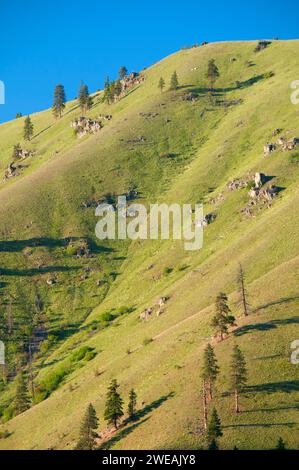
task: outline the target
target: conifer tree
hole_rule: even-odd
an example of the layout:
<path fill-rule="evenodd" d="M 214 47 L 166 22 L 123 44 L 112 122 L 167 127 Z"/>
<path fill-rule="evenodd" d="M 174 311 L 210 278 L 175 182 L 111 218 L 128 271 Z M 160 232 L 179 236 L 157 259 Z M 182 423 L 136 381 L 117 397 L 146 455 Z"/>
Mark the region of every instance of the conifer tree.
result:
<path fill-rule="evenodd" d="M 235 401 L 235 412 L 238 413 L 240 412 L 239 405 L 239 395 L 247 381 L 247 374 L 245 357 L 244 356 L 238 345 L 235 345 L 233 349 L 233 354 L 232 354 L 230 370 L 231 368 L 231 387 L 234 393 Z"/>
<path fill-rule="evenodd" d="M 110 384 L 108 388 L 104 415 L 105 419 L 109 424 L 113 424 L 117 430 L 119 420 L 123 415 L 123 401 L 118 391 L 119 384 L 118 386 L 116 379 L 113 379 Z"/>
<path fill-rule="evenodd" d="M 280 436 L 277 442 L 277 444 L 275 448 L 277 450 L 286 450 L 286 446 L 285 443 L 281 437 Z"/>
<path fill-rule="evenodd" d="M 19 143 L 15 145 L 14 145 L 13 149 L 12 158 L 14 161 L 19 159 L 20 158 L 20 154 L 22 150 L 20 145 Z"/>
<path fill-rule="evenodd" d="M 118 73 L 121 80 L 123 80 L 127 74 L 127 68 L 125 66 L 121 66 Z"/>
<path fill-rule="evenodd" d="M 121 94 L 122 92 L 122 85 L 120 80 L 116 80 L 114 83 L 114 88 L 113 93 L 114 91 L 114 97 L 118 98 Z"/>
<path fill-rule="evenodd" d="M 92 107 L 93 103 L 92 97 L 89 94 L 88 86 L 82 83 L 80 87 L 79 92 L 78 100 L 80 108 L 83 114 L 85 113 Z"/>
<path fill-rule="evenodd" d="M 75 450 L 94 450 L 96 445 L 95 438 L 97 437 L 97 433 L 95 431 L 98 427 L 98 420 L 95 409 L 92 404 L 89 404 L 81 424 L 80 431 L 80 435 L 78 443 Z"/>
<path fill-rule="evenodd" d="M 209 448 L 213 447 L 218 449 L 217 439 L 223 435 L 222 430 L 221 421 L 218 415 L 216 408 L 214 407 L 211 413 L 211 414 L 207 429 L 207 434 L 206 432 L 208 442 L 209 444 Z"/>
<path fill-rule="evenodd" d="M 17 377 L 16 395 L 15 396 L 14 406 L 15 412 L 17 415 L 22 413 L 25 411 L 30 408 L 30 402 L 28 394 L 28 389 L 25 375 L 24 371 L 21 371 Z"/>
<path fill-rule="evenodd" d="M 165 82 L 163 78 L 164 77 L 161 77 L 158 84 L 158 88 L 160 89 L 161 93 L 162 93 L 165 86 Z"/>
<path fill-rule="evenodd" d="M 55 118 L 61 117 L 62 113 L 65 108 L 66 97 L 65 93 L 64 86 L 60 84 L 59 84 L 55 87 L 54 94 L 54 99 L 52 109 Z"/>
<path fill-rule="evenodd" d="M 203 363 L 202 372 L 202 376 L 207 385 L 209 394 L 210 401 L 213 397 L 213 386 L 216 380 L 217 376 L 219 372 L 219 369 L 213 347 L 209 343 L 204 351 Z"/>
<path fill-rule="evenodd" d="M 207 77 L 209 81 L 210 91 L 212 92 L 214 88 L 215 83 L 217 79 L 220 75 L 219 71 L 214 59 L 210 59 L 208 63 Z"/>
<path fill-rule="evenodd" d="M 177 89 L 179 85 L 177 72 L 175 71 L 174 71 L 171 77 L 170 86 L 170 90 L 175 90 L 173 91 L 177 90 Z"/>
<path fill-rule="evenodd" d="M 136 393 L 134 389 L 131 389 L 129 396 L 128 413 L 130 421 L 134 419 L 136 415 L 136 411 L 137 397 Z"/>
<path fill-rule="evenodd" d="M 222 342 L 224 335 L 228 333 L 228 327 L 235 325 L 235 316 L 231 315 L 231 311 L 228 305 L 228 299 L 226 293 L 219 293 L 216 299 L 216 313 L 212 320 L 211 325 L 215 330 L 216 335 L 219 335 Z"/>
<path fill-rule="evenodd" d="M 105 83 L 104 90 L 103 101 L 108 103 L 109 105 L 111 102 L 113 97 L 112 92 L 113 85 L 110 81 L 109 77 L 107 77 Z"/>
<path fill-rule="evenodd" d="M 237 280 L 238 284 L 238 288 L 240 296 L 240 302 L 242 306 L 243 313 L 244 317 L 249 315 L 249 309 L 250 307 L 248 301 L 248 295 L 245 283 L 245 275 L 242 264 L 239 264 L 239 268 Z"/>
<path fill-rule="evenodd" d="M 27 116 L 24 122 L 24 138 L 25 140 L 30 141 L 32 136 L 33 136 L 33 131 L 34 127 L 32 122 L 30 116 Z"/>

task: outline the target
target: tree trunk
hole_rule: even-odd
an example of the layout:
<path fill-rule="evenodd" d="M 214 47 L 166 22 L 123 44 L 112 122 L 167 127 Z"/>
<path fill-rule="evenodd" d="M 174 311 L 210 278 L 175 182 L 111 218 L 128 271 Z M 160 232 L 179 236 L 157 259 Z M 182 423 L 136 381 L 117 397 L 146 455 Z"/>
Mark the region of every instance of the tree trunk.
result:
<path fill-rule="evenodd" d="M 236 388 L 234 392 L 235 398 L 235 412 L 238 413 L 240 412 L 239 405 L 239 396 L 238 391 Z"/>
<path fill-rule="evenodd" d="M 206 388 L 205 380 L 203 380 L 202 399 L 203 397 L 203 415 L 204 429 L 206 432 L 207 426 L 208 416 L 207 405 Z"/>
<path fill-rule="evenodd" d="M 209 379 L 208 383 L 209 399 L 210 400 L 212 400 L 213 396 L 211 395 L 213 395 L 212 392 L 212 383 L 210 379 Z"/>

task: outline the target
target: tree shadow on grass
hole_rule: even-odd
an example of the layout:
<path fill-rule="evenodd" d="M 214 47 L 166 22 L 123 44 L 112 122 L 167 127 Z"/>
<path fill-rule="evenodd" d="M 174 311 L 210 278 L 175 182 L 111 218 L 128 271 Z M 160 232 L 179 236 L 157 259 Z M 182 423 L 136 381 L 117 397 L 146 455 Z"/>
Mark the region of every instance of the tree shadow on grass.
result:
<path fill-rule="evenodd" d="M 280 423 L 255 423 L 241 424 L 224 425 L 223 427 L 224 429 L 243 428 L 256 428 L 260 427 L 262 428 L 279 427 L 286 426 L 290 428 L 297 426 L 297 422 L 282 422 Z"/>
<path fill-rule="evenodd" d="M 127 419 L 123 423 L 125 427 L 120 430 L 112 437 L 101 445 L 97 450 L 109 450 L 112 446 L 125 437 L 133 431 L 138 427 L 150 418 L 145 416 L 161 406 L 164 402 L 173 397 L 175 394 L 174 392 L 170 392 L 168 395 L 164 395 L 159 398 L 143 408 L 137 412 L 135 416 L 134 423 L 129 426 L 127 426 L 129 422 Z"/>
<path fill-rule="evenodd" d="M 243 326 L 234 331 L 234 335 L 237 336 L 241 336 L 247 333 L 253 332 L 256 331 L 266 331 L 270 330 L 275 329 L 279 326 L 295 324 L 299 324 L 299 316 L 294 316 L 294 317 L 283 319 L 272 320 L 268 322 L 254 324 L 246 325 Z"/>
<path fill-rule="evenodd" d="M 281 392 L 285 393 L 298 392 L 299 390 L 299 380 L 292 380 L 288 381 L 272 382 L 267 383 L 254 385 L 245 387 L 245 391 L 246 393 L 251 392 L 256 393 L 261 392 L 272 393 Z"/>
<path fill-rule="evenodd" d="M 212 92 L 213 96 L 220 96 L 225 93 L 238 90 L 238 89 L 242 89 L 247 88 L 259 82 L 265 78 L 266 77 L 262 74 L 251 77 L 250 79 L 240 82 L 237 85 L 229 87 L 219 88 L 214 88 Z M 185 86 L 193 93 L 198 95 L 205 95 L 211 91 L 208 87 L 197 87 L 189 86 L 191 87 Z"/>
<path fill-rule="evenodd" d="M 23 277 L 27 276 L 29 277 L 42 274 L 50 273 L 63 272 L 67 272 L 80 269 L 80 267 L 74 266 L 50 266 L 46 267 L 36 268 L 31 268 L 20 270 L 16 269 L 2 268 L 0 270 L 0 275 L 3 276 L 14 276 Z"/>
<path fill-rule="evenodd" d="M 60 239 L 51 238 L 47 237 L 40 237 L 28 239 L 16 240 L 4 240 L 0 241 L 0 252 L 20 252 L 26 248 L 31 248 L 44 247 L 52 249 L 62 247 L 67 247 L 70 241 L 74 242 L 83 239 L 87 241 L 91 249 L 92 253 L 112 252 L 114 251 L 112 248 L 98 245 L 95 241 L 89 238 L 83 237 L 71 237 Z"/>
<path fill-rule="evenodd" d="M 136 429 L 137 428 L 144 423 L 149 420 L 149 417 L 148 417 L 144 419 L 143 420 L 133 424 L 132 425 L 120 430 L 112 437 L 99 446 L 97 450 L 107 450 L 111 449 L 114 445 Z"/>
<path fill-rule="evenodd" d="M 298 300 L 299 300 L 299 296 L 297 295 L 298 296 L 283 297 L 281 298 L 265 304 L 263 304 L 255 308 L 253 312 L 254 313 L 258 312 L 260 310 L 265 309 L 269 307 L 286 303 L 292 302 Z"/>
<path fill-rule="evenodd" d="M 298 410 L 299 410 L 299 403 L 296 403 L 298 404 L 282 406 L 274 408 L 266 408 L 250 409 L 242 411 L 242 414 L 251 413 L 261 412 L 264 413 L 281 411 Z"/>

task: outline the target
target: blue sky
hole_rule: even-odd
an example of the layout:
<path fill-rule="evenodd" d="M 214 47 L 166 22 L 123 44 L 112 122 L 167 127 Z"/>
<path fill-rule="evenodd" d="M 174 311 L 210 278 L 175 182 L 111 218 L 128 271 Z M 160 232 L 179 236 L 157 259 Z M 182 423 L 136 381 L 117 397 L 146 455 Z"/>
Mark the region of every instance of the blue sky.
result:
<path fill-rule="evenodd" d="M 239 1 L 163 0 L 151 0 L 107 1 L 95 0 L 88 2 L 76 0 L 16 0 L 12 1 L 2 0 L 0 7 L 0 80 L 6 84 L 6 104 L 0 106 L 0 122 L 12 119 L 18 111 L 25 115 L 51 106 L 53 90 L 57 83 L 64 83 L 68 99 L 75 98 L 81 79 L 88 85 L 91 91 L 101 88 L 106 76 L 115 77 L 120 65 L 125 65 L 130 70 L 139 70 L 151 64 L 186 45 L 204 41 L 235 40 L 244 40 L 279 37 L 280 39 L 299 38 L 298 26 L 297 1 L 293 0 L 277 1 L 251 0 L 245 4 Z"/>

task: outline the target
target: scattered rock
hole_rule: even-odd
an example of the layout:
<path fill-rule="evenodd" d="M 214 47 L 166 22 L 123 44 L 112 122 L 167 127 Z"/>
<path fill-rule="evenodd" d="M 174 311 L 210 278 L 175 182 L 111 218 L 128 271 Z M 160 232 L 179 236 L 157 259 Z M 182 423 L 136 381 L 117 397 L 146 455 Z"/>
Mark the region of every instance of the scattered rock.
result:
<path fill-rule="evenodd" d="M 276 149 L 276 145 L 272 143 L 266 143 L 268 144 L 264 145 L 264 156 L 267 156 L 271 154 L 269 153 L 271 153 Z"/>
<path fill-rule="evenodd" d="M 74 128 L 78 138 L 80 138 L 88 134 L 94 134 L 100 130 L 102 129 L 103 125 L 100 121 L 96 120 L 92 120 L 88 118 L 82 117 L 78 118 L 80 119 L 76 119 L 71 123 L 71 127 Z"/>

